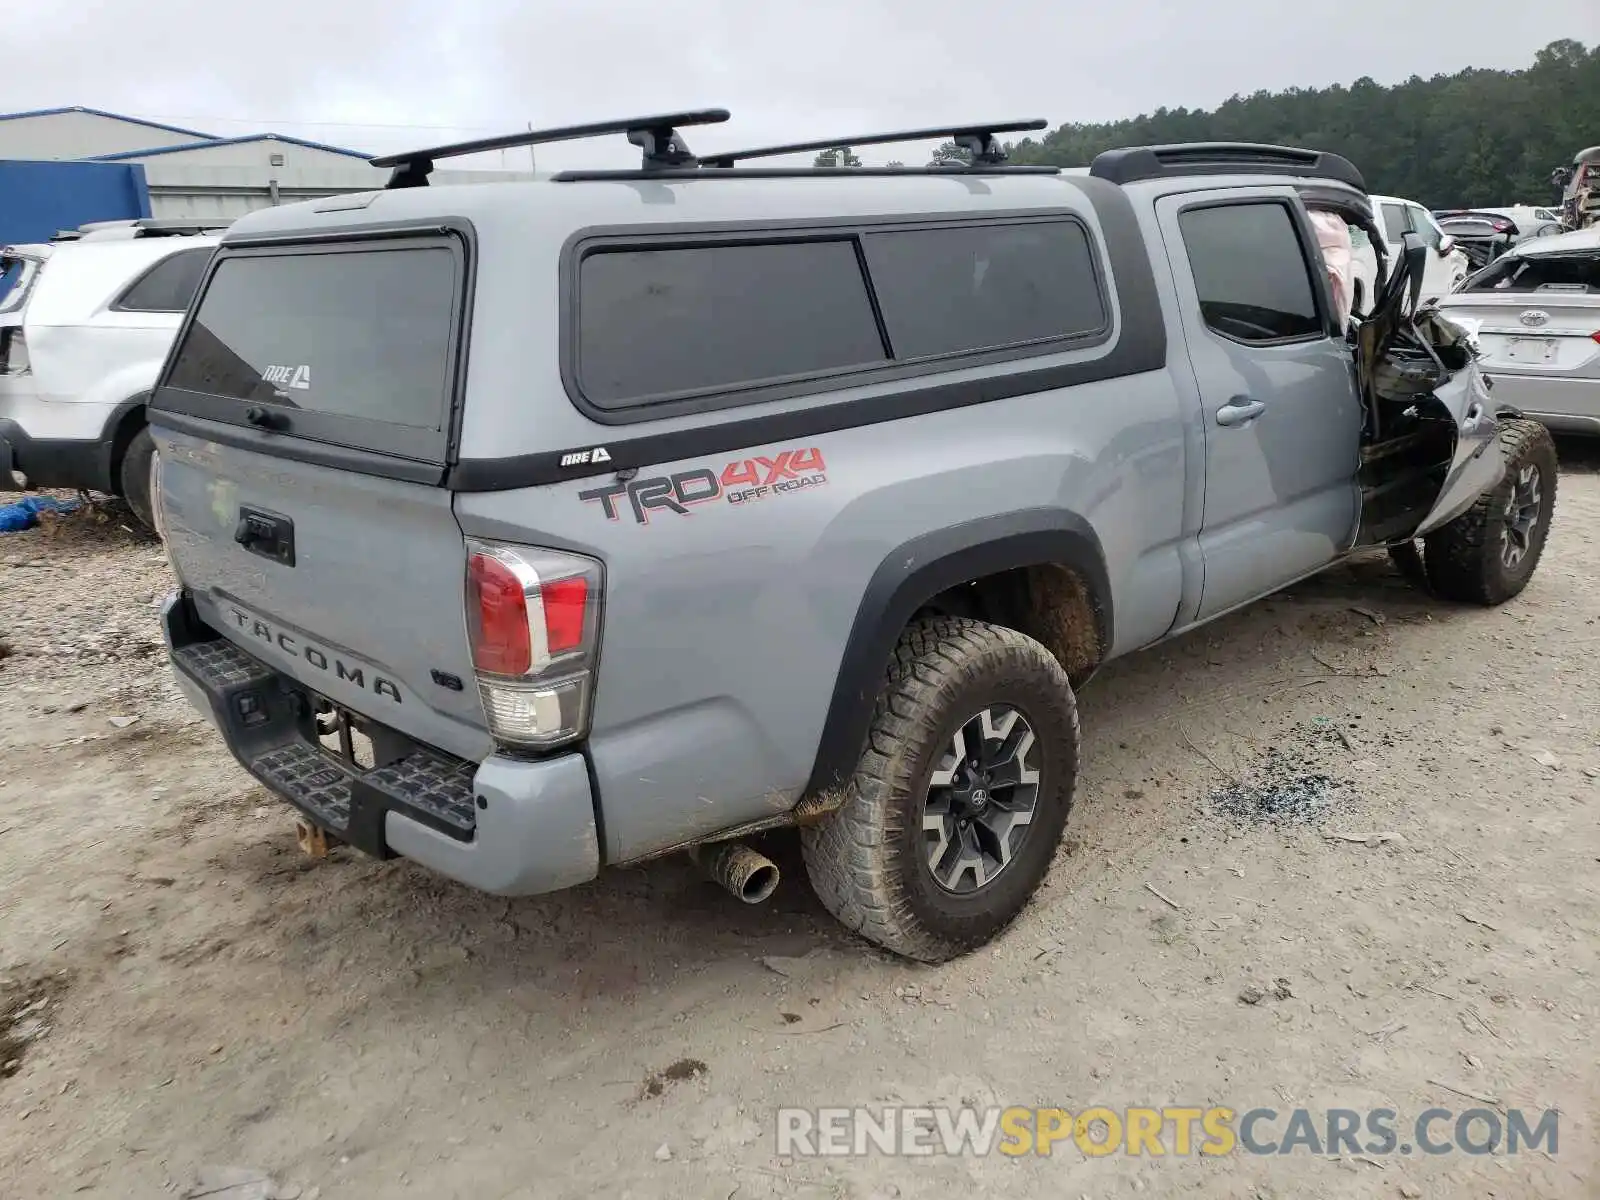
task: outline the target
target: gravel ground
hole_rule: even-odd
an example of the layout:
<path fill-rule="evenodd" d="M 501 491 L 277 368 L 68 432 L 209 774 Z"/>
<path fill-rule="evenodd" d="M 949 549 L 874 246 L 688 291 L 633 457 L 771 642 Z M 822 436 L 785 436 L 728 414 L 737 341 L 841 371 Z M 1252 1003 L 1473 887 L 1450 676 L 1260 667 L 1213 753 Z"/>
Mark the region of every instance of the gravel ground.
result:
<path fill-rule="evenodd" d="M 1541 573 L 1519 600 L 1492 612 L 1436 604 L 1407 589 L 1382 559 L 1353 562 L 1181 640 L 1114 664 L 1082 696 L 1086 767 L 1067 842 L 1038 901 L 995 947 L 934 970 L 888 959 L 840 932 L 808 893 L 792 839 L 772 839 L 785 881 L 768 906 L 738 906 L 676 859 L 618 872 L 563 895 L 508 902 L 471 893 L 403 862 L 299 855 L 286 809 L 251 782 L 169 684 L 151 603 L 168 588 L 161 550 L 104 507 L 0 541 L 0 1196 L 406 1197 L 1068 1197 L 1591 1197 L 1597 1195 L 1600 699 L 1591 663 L 1600 635 L 1600 448 L 1566 443 L 1560 509 Z M 1353 1108 L 1560 1108 L 1559 1150 L 1510 1156 L 1087 1157 L 1065 1142 L 1048 1158 L 787 1158 L 776 1155 L 777 1107 L 938 1103 Z"/>

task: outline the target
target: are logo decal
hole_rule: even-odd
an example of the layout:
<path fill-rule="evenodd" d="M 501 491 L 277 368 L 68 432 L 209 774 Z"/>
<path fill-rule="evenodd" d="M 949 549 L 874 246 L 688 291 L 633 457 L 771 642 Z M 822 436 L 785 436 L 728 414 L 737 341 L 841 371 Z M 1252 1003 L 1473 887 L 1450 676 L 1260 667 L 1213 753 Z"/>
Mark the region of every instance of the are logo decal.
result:
<path fill-rule="evenodd" d="M 784 451 L 774 458 L 754 457 L 728 463 L 720 472 L 702 467 L 663 476 L 620 481 L 578 493 L 581 501 L 599 503 L 608 520 L 619 520 L 625 508 L 639 525 L 648 525 L 653 511 L 668 511 L 683 516 L 691 515 L 691 508 L 721 499 L 731 505 L 743 505 L 826 485 L 826 464 L 818 447 Z"/>
<path fill-rule="evenodd" d="M 309 365 L 288 366 L 270 365 L 261 370 L 262 380 L 284 388 L 299 390 L 309 390 L 311 386 L 311 370 Z"/>
<path fill-rule="evenodd" d="M 590 449 L 565 453 L 561 456 L 560 464 L 562 468 L 597 463 L 606 463 L 611 461 L 611 457 L 607 448 L 602 446 Z"/>

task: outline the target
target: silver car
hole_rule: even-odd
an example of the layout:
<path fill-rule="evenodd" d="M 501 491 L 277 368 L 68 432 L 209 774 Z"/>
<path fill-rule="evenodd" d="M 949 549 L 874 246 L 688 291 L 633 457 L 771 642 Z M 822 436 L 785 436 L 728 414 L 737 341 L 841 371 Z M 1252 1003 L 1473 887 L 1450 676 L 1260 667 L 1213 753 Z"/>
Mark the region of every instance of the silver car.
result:
<path fill-rule="evenodd" d="M 1460 291 L 1440 300 L 1441 308 L 1475 329 L 1484 368 L 1495 382 L 1495 397 L 1558 431 L 1600 435 L 1600 227 L 1526 241 L 1467 280 Z"/>

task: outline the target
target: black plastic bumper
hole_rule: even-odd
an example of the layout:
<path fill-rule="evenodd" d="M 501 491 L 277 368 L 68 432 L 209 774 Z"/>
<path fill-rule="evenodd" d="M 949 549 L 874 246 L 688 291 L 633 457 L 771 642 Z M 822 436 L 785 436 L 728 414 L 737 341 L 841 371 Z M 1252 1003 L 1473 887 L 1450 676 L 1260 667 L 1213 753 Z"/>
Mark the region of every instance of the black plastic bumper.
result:
<path fill-rule="evenodd" d="M 319 740 L 316 714 L 328 704 L 294 680 L 275 671 L 220 636 L 200 620 L 186 595 L 181 595 L 163 611 L 164 628 L 174 668 L 190 697 L 205 707 L 237 760 L 257 779 L 296 808 L 311 822 L 362 851 L 381 858 L 393 857 L 385 836 L 386 815 L 394 811 L 459 841 L 472 841 L 477 828 L 472 782 L 475 765 L 420 744 L 389 728 L 356 718 L 374 747 L 374 766 L 366 769 L 324 747 Z"/>
<path fill-rule="evenodd" d="M 14 419 L 0 418 L 0 473 L 8 468 L 26 475 L 30 487 L 91 489 L 104 492 L 113 492 L 117 489 L 111 477 L 113 448 L 109 441 L 32 439 Z M 10 474 L 0 474 L 0 485 L 11 486 Z"/>

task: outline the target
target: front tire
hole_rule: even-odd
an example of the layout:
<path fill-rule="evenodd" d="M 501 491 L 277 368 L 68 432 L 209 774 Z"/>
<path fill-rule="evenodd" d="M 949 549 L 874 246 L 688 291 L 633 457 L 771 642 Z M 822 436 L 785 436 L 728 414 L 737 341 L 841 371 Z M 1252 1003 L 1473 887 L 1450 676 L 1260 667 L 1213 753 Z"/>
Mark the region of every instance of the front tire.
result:
<path fill-rule="evenodd" d="M 1079 728 L 1074 694 L 1064 669 L 1042 644 L 1016 631 L 971 619 L 943 617 L 913 623 L 900 638 L 876 705 L 869 736 L 844 805 L 801 833 L 804 857 L 813 888 L 832 914 L 853 931 L 902 956 L 928 962 L 942 962 L 989 942 L 1022 911 L 1049 869 L 1071 806 L 1078 762 Z"/>
<path fill-rule="evenodd" d="M 142 525 L 152 532 L 157 531 L 154 519 L 151 486 L 155 446 L 148 428 L 141 428 L 130 441 L 123 455 L 119 470 L 119 483 L 122 496 Z"/>
<path fill-rule="evenodd" d="M 1506 474 L 1498 486 L 1481 497 L 1469 511 L 1425 538 L 1425 566 L 1431 591 L 1448 600 L 1490 606 L 1497 605 L 1519 594 L 1531 579 L 1544 549 L 1553 515 L 1557 483 L 1558 459 L 1550 432 L 1540 423 L 1524 419 L 1502 419 L 1499 437 L 1506 464 Z"/>

